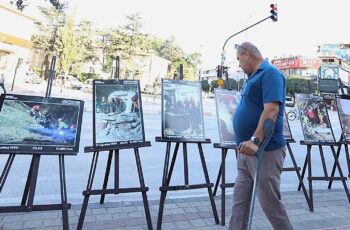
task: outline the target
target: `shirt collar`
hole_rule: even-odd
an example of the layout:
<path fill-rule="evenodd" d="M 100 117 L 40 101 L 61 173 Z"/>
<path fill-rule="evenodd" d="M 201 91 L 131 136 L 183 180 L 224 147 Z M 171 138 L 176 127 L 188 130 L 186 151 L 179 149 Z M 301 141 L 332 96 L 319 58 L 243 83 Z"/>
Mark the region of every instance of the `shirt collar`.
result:
<path fill-rule="evenodd" d="M 255 74 L 259 72 L 259 70 L 261 70 L 265 69 L 268 65 L 268 61 L 266 60 L 264 60 L 257 69 L 256 71 L 251 74 L 248 78 L 248 79 L 252 78 Z"/>

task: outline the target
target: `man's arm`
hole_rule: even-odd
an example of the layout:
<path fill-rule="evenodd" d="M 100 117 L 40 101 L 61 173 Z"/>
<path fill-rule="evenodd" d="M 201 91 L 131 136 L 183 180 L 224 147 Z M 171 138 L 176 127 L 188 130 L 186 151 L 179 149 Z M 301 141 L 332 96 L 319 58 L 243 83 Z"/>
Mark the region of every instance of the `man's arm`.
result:
<path fill-rule="evenodd" d="M 266 119 L 271 119 L 274 121 L 276 121 L 279 110 L 279 103 L 277 102 L 271 102 L 264 104 L 264 109 L 260 117 L 258 125 L 254 133 L 254 136 L 258 138 L 262 141 L 264 138 L 264 123 Z"/>
<path fill-rule="evenodd" d="M 279 110 L 279 102 L 270 102 L 264 104 L 264 109 L 260 117 L 258 125 L 253 135 L 259 139 L 261 142 L 264 138 L 264 123 L 266 119 L 271 119 L 274 121 L 276 121 Z M 239 153 L 248 154 L 246 155 L 254 156 L 258 150 L 258 146 L 251 141 L 250 140 L 242 142 L 238 149 Z"/>

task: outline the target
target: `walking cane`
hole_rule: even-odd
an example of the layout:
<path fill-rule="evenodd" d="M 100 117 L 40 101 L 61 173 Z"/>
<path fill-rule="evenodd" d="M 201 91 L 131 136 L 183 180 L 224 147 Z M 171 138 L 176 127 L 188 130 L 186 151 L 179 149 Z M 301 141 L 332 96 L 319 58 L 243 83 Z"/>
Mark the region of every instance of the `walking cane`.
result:
<path fill-rule="evenodd" d="M 265 136 L 263 141 L 259 147 L 259 148 L 256 154 L 257 160 L 255 177 L 254 178 L 254 182 L 251 200 L 249 217 L 248 228 L 250 230 L 251 230 L 252 223 L 254 210 L 255 205 L 256 189 L 258 184 L 259 176 L 259 171 L 265 147 L 266 147 L 270 140 L 274 131 L 275 126 L 275 122 L 274 121 L 270 119 L 266 119 L 264 123 L 264 134 Z"/>

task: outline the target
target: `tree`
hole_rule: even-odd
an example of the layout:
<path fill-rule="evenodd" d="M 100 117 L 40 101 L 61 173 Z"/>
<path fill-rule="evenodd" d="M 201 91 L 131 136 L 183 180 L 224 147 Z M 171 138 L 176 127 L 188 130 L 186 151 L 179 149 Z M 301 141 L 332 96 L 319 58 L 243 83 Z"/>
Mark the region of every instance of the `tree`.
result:
<path fill-rule="evenodd" d="M 33 46 L 34 50 L 37 55 L 44 56 L 44 60 L 43 60 L 40 73 L 41 77 L 46 76 L 47 78 L 49 68 L 50 60 L 51 56 L 58 53 L 58 45 L 57 40 L 58 34 L 58 30 L 66 15 L 65 12 L 56 10 L 52 7 L 47 8 L 45 7 L 39 7 L 40 12 L 41 12 L 45 19 L 44 21 L 35 21 L 35 25 L 36 25 L 38 33 L 32 35 Z"/>
<path fill-rule="evenodd" d="M 58 33 L 58 67 L 59 73 L 63 73 L 66 75 L 68 74 L 75 59 L 76 59 L 78 51 L 78 45 L 77 40 L 75 35 L 74 22 L 74 15 L 72 12 L 67 18 L 64 25 L 63 26 L 59 28 Z"/>
<path fill-rule="evenodd" d="M 59 0 L 49 0 L 52 6 L 58 11 L 62 11 L 67 7 L 68 3 L 66 2 L 62 2 Z M 10 3 L 10 4 L 14 5 L 15 4 L 18 10 L 23 11 L 24 8 L 30 4 L 26 1 L 28 0 L 15 0 L 17 1 L 11 0 Z"/>
<path fill-rule="evenodd" d="M 210 88 L 210 86 L 208 82 L 208 80 L 203 80 L 202 79 L 201 84 L 202 91 L 204 91 L 208 93 Z"/>
<path fill-rule="evenodd" d="M 71 66 L 71 70 L 70 71 L 72 74 L 79 75 L 81 74 L 81 69 L 84 63 L 91 61 L 94 62 L 98 60 L 97 55 L 93 46 L 93 37 L 96 31 L 92 29 L 92 25 L 91 21 L 83 20 L 75 27 L 76 40 L 77 46 L 78 47 L 76 57 Z"/>
<path fill-rule="evenodd" d="M 296 92 L 297 93 L 301 93 L 305 94 L 312 93 L 316 93 L 317 91 L 317 83 L 314 82 L 297 75 L 289 75 L 286 80 L 287 84 L 287 94 L 290 95 L 294 96 Z M 309 92 L 309 91 L 309 86 L 310 84 L 311 92 Z"/>
<path fill-rule="evenodd" d="M 151 49 L 152 45 L 151 43 L 152 39 L 148 38 L 148 35 L 143 34 L 141 31 L 142 26 L 140 14 L 135 12 L 135 14 L 127 15 L 125 24 L 121 26 L 115 28 L 111 28 L 106 31 L 101 33 L 104 39 L 102 46 L 105 54 L 103 71 L 108 71 L 111 69 L 114 57 L 117 55 L 121 57 L 121 61 L 123 62 L 121 71 L 124 71 L 126 76 L 131 75 L 134 77 L 138 72 L 140 63 L 143 58 L 151 53 Z"/>
<path fill-rule="evenodd" d="M 228 89 L 233 90 L 233 89 L 236 90 L 238 86 L 238 82 L 236 80 L 232 79 L 228 79 L 226 82 L 226 79 L 224 84 L 223 87 Z"/>

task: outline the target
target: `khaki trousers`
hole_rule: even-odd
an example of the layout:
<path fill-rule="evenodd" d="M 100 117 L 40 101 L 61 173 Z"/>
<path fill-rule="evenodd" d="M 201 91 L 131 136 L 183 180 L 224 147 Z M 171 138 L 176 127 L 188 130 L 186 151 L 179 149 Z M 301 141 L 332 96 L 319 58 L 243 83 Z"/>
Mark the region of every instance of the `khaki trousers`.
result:
<path fill-rule="evenodd" d="M 286 154 L 286 148 L 284 147 L 280 149 L 272 151 L 266 151 L 263 156 L 261 163 L 259 175 L 259 180 L 257 188 L 257 195 L 261 206 L 268 219 L 275 230 L 286 230 L 293 229 L 284 207 L 281 201 L 280 188 L 280 177 L 283 168 L 283 164 Z M 251 157 L 244 154 L 238 154 L 237 159 L 237 165 L 238 173 L 234 187 L 233 200 L 232 215 L 230 220 L 229 229 L 232 230 L 246 230 L 248 226 L 248 222 L 251 199 L 255 173 L 256 173 L 256 169 L 257 157 Z"/>

